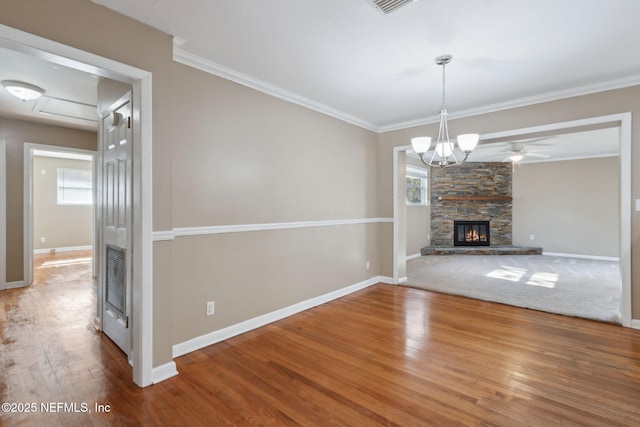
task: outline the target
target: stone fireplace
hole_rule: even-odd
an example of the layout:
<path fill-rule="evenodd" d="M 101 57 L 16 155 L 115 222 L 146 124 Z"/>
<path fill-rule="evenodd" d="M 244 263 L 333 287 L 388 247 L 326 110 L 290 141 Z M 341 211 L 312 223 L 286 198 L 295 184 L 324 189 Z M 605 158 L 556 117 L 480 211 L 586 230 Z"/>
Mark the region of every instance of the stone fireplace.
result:
<path fill-rule="evenodd" d="M 461 242 L 466 246 L 493 246 L 512 246 L 512 172 L 511 163 L 477 162 L 479 163 L 466 163 L 457 167 L 443 169 L 431 168 L 430 190 L 431 214 L 431 247 L 446 247 L 459 246 L 453 242 L 460 238 L 455 236 L 457 227 L 454 221 L 469 222 L 467 221 L 482 222 L 488 229 L 486 241 L 478 238 L 474 241 L 473 232 L 469 242 Z"/>

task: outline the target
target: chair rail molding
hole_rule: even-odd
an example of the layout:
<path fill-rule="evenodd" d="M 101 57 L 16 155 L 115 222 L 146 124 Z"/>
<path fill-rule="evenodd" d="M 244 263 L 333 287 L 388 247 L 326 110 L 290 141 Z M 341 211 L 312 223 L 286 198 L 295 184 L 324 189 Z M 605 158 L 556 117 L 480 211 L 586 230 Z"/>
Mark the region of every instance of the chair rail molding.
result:
<path fill-rule="evenodd" d="M 172 230 L 160 231 L 153 232 L 153 241 L 164 241 L 173 240 L 177 237 L 218 234 L 246 232 L 260 231 L 279 230 L 302 228 L 329 227 L 336 226 L 378 223 L 392 223 L 394 218 L 361 218 L 359 219 L 325 220 L 317 221 L 291 222 L 267 223 L 246 224 L 211 226 L 189 227 L 179 227 Z"/>

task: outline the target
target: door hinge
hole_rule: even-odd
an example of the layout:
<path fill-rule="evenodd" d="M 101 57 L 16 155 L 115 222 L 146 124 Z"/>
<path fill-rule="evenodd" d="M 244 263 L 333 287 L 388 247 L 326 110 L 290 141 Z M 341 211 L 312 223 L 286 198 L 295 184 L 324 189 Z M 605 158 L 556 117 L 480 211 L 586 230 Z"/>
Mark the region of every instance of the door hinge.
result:
<path fill-rule="evenodd" d="M 127 118 L 128 122 L 128 127 L 130 130 L 131 126 L 131 116 L 130 116 Z"/>
<path fill-rule="evenodd" d="M 129 328 L 129 316 L 125 316 L 124 320 L 125 326 L 125 328 Z"/>

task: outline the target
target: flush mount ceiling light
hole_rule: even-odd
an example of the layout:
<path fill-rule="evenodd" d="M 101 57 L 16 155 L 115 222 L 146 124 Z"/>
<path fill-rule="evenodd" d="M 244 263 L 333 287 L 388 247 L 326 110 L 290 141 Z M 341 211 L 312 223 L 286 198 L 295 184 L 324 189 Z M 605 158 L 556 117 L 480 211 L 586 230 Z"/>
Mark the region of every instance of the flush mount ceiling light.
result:
<path fill-rule="evenodd" d="M 10 94 L 20 99 L 24 102 L 36 99 L 43 95 L 46 92 L 40 87 L 23 82 L 11 80 L 5 80 L 1 83 L 7 90 Z"/>
<path fill-rule="evenodd" d="M 452 61 L 452 55 L 443 55 L 435 58 L 435 63 L 442 66 L 442 103 L 440 113 L 440 120 L 439 131 L 436 143 L 433 149 L 433 153 L 430 157 L 426 155 L 431 147 L 431 137 L 416 137 L 411 140 L 413 150 L 417 153 L 424 164 L 431 167 L 438 167 L 442 168 L 456 166 L 460 165 L 466 161 L 469 155 L 478 144 L 479 134 L 468 134 L 458 135 L 457 140 L 457 144 L 464 156 L 460 161 L 455 154 L 455 148 L 456 140 L 451 140 L 449 136 L 447 120 L 447 110 L 445 100 L 445 66 Z"/>

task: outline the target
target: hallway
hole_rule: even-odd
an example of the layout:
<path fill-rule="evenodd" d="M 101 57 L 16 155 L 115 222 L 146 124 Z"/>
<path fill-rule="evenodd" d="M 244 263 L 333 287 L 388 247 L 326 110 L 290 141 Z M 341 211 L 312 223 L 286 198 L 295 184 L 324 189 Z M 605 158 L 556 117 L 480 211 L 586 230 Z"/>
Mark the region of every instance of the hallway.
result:
<path fill-rule="evenodd" d="M 116 384 L 120 387 L 131 385 L 131 369 L 122 353 L 111 341 L 95 329 L 96 307 L 95 282 L 91 277 L 91 251 L 74 251 L 54 254 L 35 254 L 34 259 L 34 284 L 30 287 L 7 290 L 0 293 L 0 337 L 2 344 L 0 355 L 0 395 L 2 402 L 21 403 L 37 403 L 37 414 L 13 414 L 1 413 L 1 425 L 12 425 L 29 420 L 29 425 L 92 425 L 85 414 L 53 411 L 47 414 L 41 410 L 40 403 L 59 402 L 73 405 L 74 411 L 83 412 L 84 404 L 93 411 L 95 404 L 110 404 L 109 390 Z M 109 418 L 104 418 L 105 426 Z"/>

